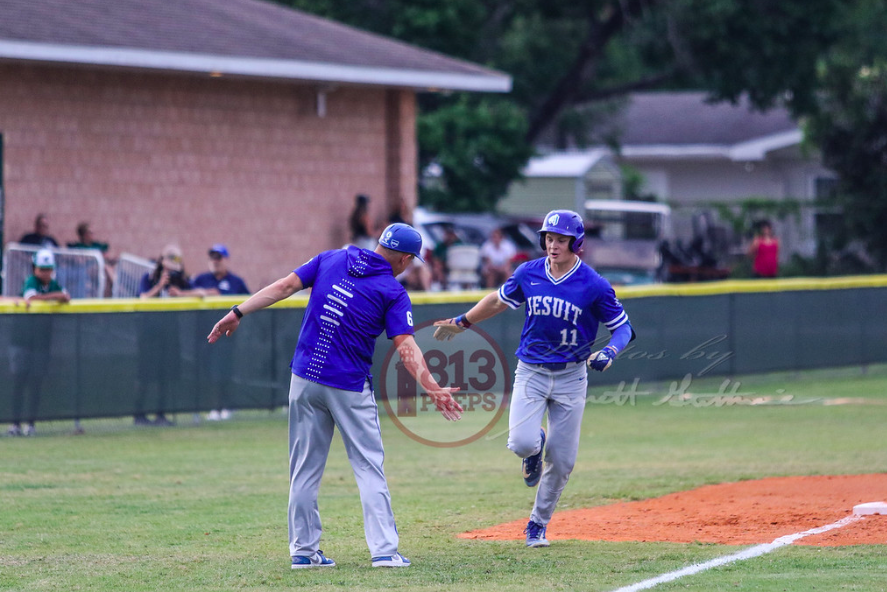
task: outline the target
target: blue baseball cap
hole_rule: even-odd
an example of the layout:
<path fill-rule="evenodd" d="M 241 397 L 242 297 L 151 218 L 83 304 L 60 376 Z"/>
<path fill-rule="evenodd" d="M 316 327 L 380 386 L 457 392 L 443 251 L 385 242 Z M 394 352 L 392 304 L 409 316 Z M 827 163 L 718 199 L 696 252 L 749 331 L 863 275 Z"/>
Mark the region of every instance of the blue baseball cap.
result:
<path fill-rule="evenodd" d="M 395 251 L 411 254 L 424 263 L 424 260 L 421 255 L 422 245 L 422 240 L 419 232 L 409 225 L 404 223 L 395 223 L 388 226 L 382 233 L 378 241 L 380 245 Z"/>
<path fill-rule="evenodd" d="M 224 258 L 229 258 L 229 252 L 224 244 L 217 243 L 213 245 L 209 250 L 209 255 L 211 255 L 216 252 Z"/>

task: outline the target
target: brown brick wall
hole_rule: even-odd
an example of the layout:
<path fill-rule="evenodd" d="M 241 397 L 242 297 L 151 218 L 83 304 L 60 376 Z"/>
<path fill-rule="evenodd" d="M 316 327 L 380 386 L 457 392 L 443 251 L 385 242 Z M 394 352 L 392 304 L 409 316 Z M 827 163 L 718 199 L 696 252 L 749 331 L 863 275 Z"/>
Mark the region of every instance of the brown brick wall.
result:
<path fill-rule="evenodd" d="M 347 239 L 347 218 L 357 193 L 371 195 L 371 212 L 381 228 L 393 203 L 400 197 L 416 204 L 415 96 L 409 91 L 340 87 L 327 93 L 325 117 L 318 117 L 314 86 L 229 79 L 2 65 L 0 69 L 0 130 L 4 143 L 5 207 L 4 240 L 9 242 L 30 231 L 36 213 L 47 212 L 52 234 L 62 243 L 76 240 L 75 227 L 80 220 L 89 220 L 98 239 L 109 242 L 113 253 L 127 252 L 146 257 L 156 257 L 166 242 L 180 243 L 189 273 L 204 271 L 208 245 L 224 241 L 232 253 L 231 267 L 255 290 L 282 276 L 320 250 L 341 246 Z"/>

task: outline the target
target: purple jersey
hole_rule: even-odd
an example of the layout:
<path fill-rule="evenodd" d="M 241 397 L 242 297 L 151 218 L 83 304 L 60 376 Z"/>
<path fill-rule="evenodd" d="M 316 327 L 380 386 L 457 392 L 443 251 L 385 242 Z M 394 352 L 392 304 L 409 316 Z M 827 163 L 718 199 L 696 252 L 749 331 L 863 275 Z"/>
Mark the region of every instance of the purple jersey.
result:
<path fill-rule="evenodd" d="M 499 299 L 514 310 L 526 302 L 525 321 L 516 355 L 518 359 L 531 364 L 583 361 L 592 353 L 599 323 L 603 323 L 611 331 L 628 322 L 628 317 L 608 281 L 578 258 L 573 268 L 559 279 L 551 277 L 549 258 L 545 257 L 522 264 L 498 291 Z"/>
<path fill-rule="evenodd" d="M 322 252 L 294 271 L 305 288 L 312 288 L 300 335 L 291 366 L 293 373 L 307 380 L 340 389 L 361 392 L 367 379 L 371 381 L 371 367 L 376 338 L 385 330 L 389 339 L 399 335 L 414 334 L 411 303 L 405 289 L 393 276 L 391 265 L 381 256 L 371 251 L 350 246 L 345 249 Z"/>

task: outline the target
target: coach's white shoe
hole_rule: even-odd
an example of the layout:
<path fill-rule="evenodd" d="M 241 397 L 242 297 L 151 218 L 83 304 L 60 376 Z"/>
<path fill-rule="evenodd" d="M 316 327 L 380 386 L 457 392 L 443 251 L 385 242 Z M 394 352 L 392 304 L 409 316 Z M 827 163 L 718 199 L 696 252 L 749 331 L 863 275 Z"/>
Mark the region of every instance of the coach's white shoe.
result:
<path fill-rule="evenodd" d="M 324 556 L 322 551 L 317 551 L 316 553 L 310 556 L 292 556 L 292 569 L 310 568 L 317 567 L 331 567 L 336 565 L 333 560 Z"/>
<path fill-rule="evenodd" d="M 399 553 L 395 553 L 394 555 L 388 556 L 380 556 L 372 558 L 372 567 L 409 567 L 411 564 L 410 560 Z"/>

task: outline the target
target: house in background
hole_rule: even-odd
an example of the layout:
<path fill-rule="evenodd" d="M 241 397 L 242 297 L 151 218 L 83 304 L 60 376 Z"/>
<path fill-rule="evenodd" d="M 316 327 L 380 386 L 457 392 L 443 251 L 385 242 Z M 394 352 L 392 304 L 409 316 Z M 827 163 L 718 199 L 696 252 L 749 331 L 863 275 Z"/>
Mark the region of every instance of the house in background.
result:
<path fill-rule="evenodd" d="M 226 243 L 232 255 L 232 268 L 256 288 L 278 278 L 320 250 L 338 247 L 348 240 L 347 219 L 357 193 L 370 195 L 371 216 L 381 223 L 401 200 L 416 204 L 416 93 L 434 91 L 508 92 L 512 79 L 504 74 L 274 4 L 255 0 L 77 0 L 3 0 L 0 13 L 0 246 L 29 233 L 38 212 L 48 213 L 52 234 L 62 243 L 75 240 L 75 226 L 88 220 L 98 239 L 109 242 L 113 251 L 155 258 L 169 241 L 181 244 L 188 272 L 203 271 L 209 244 Z"/>
<path fill-rule="evenodd" d="M 764 113 L 752 110 L 747 102 L 710 104 L 702 92 L 655 92 L 631 94 L 603 130 L 596 130 L 596 138 L 617 138 L 619 151 L 610 155 L 614 162 L 631 167 L 641 173 L 644 181 L 640 191 L 673 206 L 676 236 L 691 237 L 693 215 L 708 208 L 711 202 L 734 204 L 751 197 L 775 200 L 796 200 L 802 204 L 800 215 L 773 221 L 783 244 L 782 257 L 787 258 L 793 252 L 809 257 L 815 250 L 816 211 L 812 202 L 830 189 L 836 175 L 822 166 L 819 155 L 804 149 L 802 132 L 784 109 L 774 109 Z M 537 182 L 533 171 L 557 167 L 562 163 L 588 158 L 601 158 L 602 147 L 579 151 L 569 139 L 547 136 L 537 147 L 543 155 L 532 160 L 527 167 L 525 184 L 516 183 L 502 202 L 502 211 L 510 211 L 518 203 L 523 209 L 527 187 Z M 547 211 L 550 202 L 573 197 L 560 192 L 538 199 L 536 213 Z M 577 183 L 582 174 L 574 171 Z"/>
<path fill-rule="evenodd" d="M 543 215 L 548 211 L 555 209 L 583 210 L 586 199 L 622 199 L 622 174 L 609 149 L 595 149 L 590 151 L 557 153 L 531 159 L 522 172 L 525 180 L 512 184 L 507 197 L 499 203 L 499 210 L 506 214 L 526 216 Z"/>

